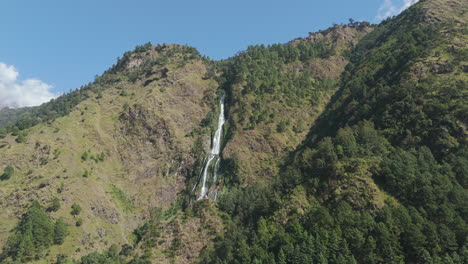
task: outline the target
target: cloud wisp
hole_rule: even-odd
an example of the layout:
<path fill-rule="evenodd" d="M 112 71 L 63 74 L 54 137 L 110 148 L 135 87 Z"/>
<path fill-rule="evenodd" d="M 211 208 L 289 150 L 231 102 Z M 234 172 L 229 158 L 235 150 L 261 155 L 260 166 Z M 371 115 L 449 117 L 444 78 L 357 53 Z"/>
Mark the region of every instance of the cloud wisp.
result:
<path fill-rule="evenodd" d="M 399 14 L 404 10 L 414 4 L 418 2 L 420 0 L 398 0 L 396 4 L 394 0 L 384 0 L 382 4 L 379 8 L 377 12 L 376 19 L 378 20 L 382 20 L 390 16 L 398 15 Z"/>
<path fill-rule="evenodd" d="M 19 73 L 14 66 L 0 62 L 0 109 L 6 107 L 13 108 L 39 105 L 58 96 L 52 92 L 52 86 L 37 79 L 32 79 L 18 80 Z"/>

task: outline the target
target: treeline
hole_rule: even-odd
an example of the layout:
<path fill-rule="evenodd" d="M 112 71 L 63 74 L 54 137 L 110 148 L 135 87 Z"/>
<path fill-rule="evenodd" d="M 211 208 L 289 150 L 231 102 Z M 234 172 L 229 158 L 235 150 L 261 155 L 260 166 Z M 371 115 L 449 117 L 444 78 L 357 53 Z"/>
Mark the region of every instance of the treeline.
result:
<path fill-rule="evenodd" d="M 261 45 L 248 47 L 246 51 L 240 53 L 236 56 L 220 63 L 219 70 L 223 73 L 217 79 L 227 93 L 228 106 L 236 109 L 233 118 L 236 122 L 236 126 L 240 125 L 252 130 L 258 123 L 274 121 L 276 113 L 279 109 L 270 106 L 270 102 L 281 102 L 285 107 L 306 104 L 317 104 L 320 99 L 320 92 L 322 88 L 327 88 L 325 80 L 315 80 L 308 71 L 298 72 L 292 69 L 295 63 L 302 63 L 314 58 L 327 58 L 336 54 L 336 47 L 332 42 L 326 41 L 315 43 L 301 41 L 295 44 L 276 44 L 268 46 Z"/>
<path fill-rule="evenodd" d="M 23 107 L 25 108 L 20 108 L 16 109 L 6 108 L 0 109 L 0 128 L 6 127 L 12 125 L 14 125 L 17 120 L 18 120 L 20 116 L 26 112 L 30 111 L 30 107 Z M 0 137 L 1 135 L 2 131 L 1 133 L 0 131 Z"/>
<path fill-rule="evenodd" d="M 287 95 L 294 96 L 291 103 L 296 99 L 304 98 L 308 96 L 310 92 L 308 88 L 309 83 L 304 83 L 304 79 L 310 80 L 310 76 L 307 78 L 301 75 L 297 76 L 283 68 L 288 64 L 294 62 L 305 62 L 313 58 L 328 58 L 336 53 L 336 48 L 334 44 L 326 41 L 322 41 L 314 44 L 304 41 L 300 41 L 298 45 L 288 44 L 276 44 L 268 46 L 261 45 L 255 46 L 249 46 L 246 51 L 240 53 L 229 60 L 223 74 L 224 80 L 228 85 L 239 84 L 243 85 L 242 94 L 247 94 L 252 93 L 259 96 L 265 93 L 281 92 Z"/>

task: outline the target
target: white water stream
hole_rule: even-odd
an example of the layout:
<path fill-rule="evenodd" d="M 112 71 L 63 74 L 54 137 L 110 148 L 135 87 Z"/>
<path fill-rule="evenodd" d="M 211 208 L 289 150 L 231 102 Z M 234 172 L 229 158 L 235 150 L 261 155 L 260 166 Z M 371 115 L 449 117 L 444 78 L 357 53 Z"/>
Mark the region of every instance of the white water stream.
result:
<path fill-rule="evenodd" d="M 209 167 L 213 160 L 216 160 L 213 172 L 213 185 L 216 184 L 217 176 L 217 165 L 219 161 L 219 157 L 221 145 L 222 133 L 223 126 L 225 121 L 224 110 L 224 97 L 222 97 L 220 101 L 220 112 L 218 120 L 218 126 L 213 139 L 211 151 L 203 169 L 202 186 L 200 194 L 198 200 L 205 198 L 208 192 L 207 181 L 209 177 Z M 217 193 L 215 191 L 215 198 Z"/>

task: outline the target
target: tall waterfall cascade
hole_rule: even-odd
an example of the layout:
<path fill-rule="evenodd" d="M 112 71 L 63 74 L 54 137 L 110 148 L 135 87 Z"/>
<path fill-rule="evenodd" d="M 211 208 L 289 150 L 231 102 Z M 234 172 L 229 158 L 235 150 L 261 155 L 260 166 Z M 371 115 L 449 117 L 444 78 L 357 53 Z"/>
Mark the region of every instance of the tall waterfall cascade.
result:
<path fill-rule="evenodd" d="M 198 200 L 200 200 L 212 196 L 213 199 L 216 199 L 217 194 L 217 190 L 213 189 L 210 193 L 207 183 L 211 175 L 212 181 L 211 186 L 216 186 L 218 165 L 220 159 L 219 154 L 220 154 L 223 126 L 225 122 L 224 109 L 224 97 L 222 97 L 220 101 L 220 111 L 218 119 L 218 124 L 217 129 L 214 135 L 212 143 L 212 147 L 208 157 L 205 161 L 202 172 L 202 186 Z M 209 169 L 213 162 L 214 166 L 211 174 Z"/>

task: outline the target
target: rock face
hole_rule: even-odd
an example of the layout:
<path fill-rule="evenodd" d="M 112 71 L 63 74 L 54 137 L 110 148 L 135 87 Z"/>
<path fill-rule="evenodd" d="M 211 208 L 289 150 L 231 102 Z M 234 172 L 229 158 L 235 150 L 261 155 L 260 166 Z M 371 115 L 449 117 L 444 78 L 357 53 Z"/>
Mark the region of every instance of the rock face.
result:
<path fill-rule="evenodd" d="M 304 41 L 314 43 L 318 43 L 324 41 L 331 42 L 335 44 L 340 50 L 347 49 L 358 43 L 361 38 L 372 31 L 373 29 L 368 23 L 364 22 L 357 22 L 357 26 L 350 26 L 338 25 L 328 29 L 318 32 L 310 33 L 308 37 L 304 38 L 300 38 L 289 42 L 294 45 L 299 43 L 300 41 Z"/>
<path fill-rule="evenodd" d="M 466 25 L 467 21 L 466 10 L 467 6 L 465 1 L 461 0 L 433 0 L 429 1 L 424 1 L 424 3 L 420 3 L 422 9 L 424 13 L 424 21 L 427 23 L 435 23 L 447 20 L 448 19 L 452 19 L 456 22 L 462 25 Z"/>

